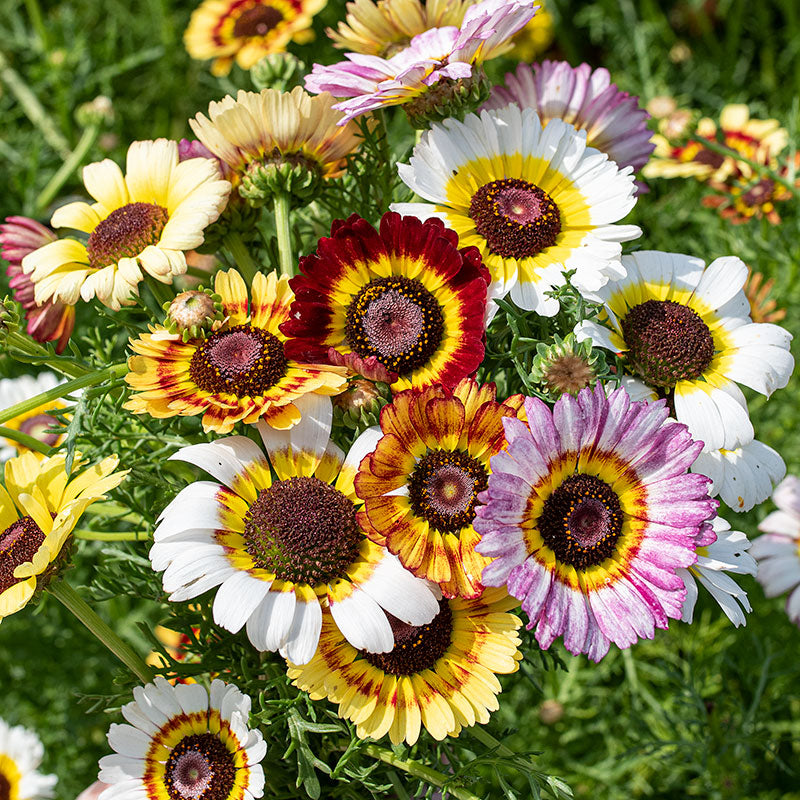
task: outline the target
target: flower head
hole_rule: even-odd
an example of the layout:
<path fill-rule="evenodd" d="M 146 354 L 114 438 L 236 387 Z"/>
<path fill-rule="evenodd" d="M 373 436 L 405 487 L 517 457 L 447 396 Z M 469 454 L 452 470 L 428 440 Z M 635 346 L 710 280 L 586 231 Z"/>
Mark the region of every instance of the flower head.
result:
<path fill-rule="evenodd" d="M 10 726 L 0 718 L 0 797 L 16 800 L 39 800 L 52 797 L 57 780 L 56 775 L 44 775 L 38 772 L 44 753 L 42 743 L 34 733 L 20 726 Z"/>
<path fill-rule="evenodd" d="M 488 723 L 490 712 L 499 708 L 496 696 L 502 689 L 495 675 L 515 672 L 522 657 L 517 629 L 522 625 L 519 618 L 507 612 L 517 604 L 503 590 L 489 589 L 477 598 L 442 600 L 436 617 L 426 625 L 412 626 L 392 618 L 395 647 L 386 653 L 374 654 L 360 650 L 344 640 L 327 610 L 323 615 L 319 649 L 311 662 L 304 667 L 290 666 L 288 673 L 296 685 L 316 699 L 326 698 L 339 705 L 338 715 L 355 723 L 358 737 L 378 739 L 388 734 L 393 744 L 416 744 L 422 726 L 437 740 L 458 735 L 463 727 Z"/>
<path fill-rule="evenodd" d="M 769 514 L 758 526 L 763 535 L 754 540 L 749 552 L 758 562 L 757 579 L 762 586 L 767 597 L 775 597 L 788 592 L 786 611 L 791 621 L 800 628 L 800 478 L 790 474 L 782 481 L 773 494 L 773 500 L 778 509 Z"/>
<path fill-rule="evenodd" d="M 289 93 L 266 88 L 259 93 L 240 90 L 235 100 L 230 96 L 209 105 L 208 117 L 200 113 L 189 123 L 201 143 L 233 170 L 241 181 L 239 192 L 252 200 L 263 200 L 277 188 L 305 195 L 313 194 L 321 181 L 337 177 L 343 173 L 347 156 L 360 145 L 358 127 L 353 123 L 341 125 L 342 115 L 332 107 L 333 99 L 327 93 L 313 98 L 298 86 Z"/>
<path fill-rule="evenodd" d="M 132 690 L 135 700 L 122 707 L 122 716 L 131 724 L 111 724 L 107 739 L 114 753 L 100 759 L 99 779 L 108 786 L 99 799 L 194 800 L 238 800 L 263 796 L 264 772 L 260 763 L 268 749 L 259 730 L 248 728 L 251 699 L 237 688 L 218 679 L 213 680 L 209 689 L 199 684 L 172 686 L 160 675 L 153 682 Z"/>
<path fill-rule="evenodd" d="M 65 408 L 65 403 L 57 399 L 36 407 L 5 422 L 4 426 L 13 430 L 17 430 L 53 447 L 59 444 L 63 438 L 59 433 L 47 432 L 53 428 L 59 427 L 59 421 L 48 412 Z M 24 375 L 19 377 L 0 380 L 0 409 L 7 409 L 16 404 L 30 399 L 53 388 L 64 381 L 58 379 L 53 373 L 45 372 L 36 376 Z M 5 461 L 16 454 L 30 451 L 27 447 L 11 439 L 6 439 L 7 446 L 0 449 L 0 461 Z"/>
<path fill-rule="evenodd" d="M 574 334 L 570 333 L 563 339 L 556 334 L 553 343 L 549 346 L 542 342 L 537 343 L 537 353 L 531 365 L 530 380 L 539 384 L 544 394 L 555 399 L 565 392 L 575 394 L 584 388 L 593 386 L 601 373 L 606 371 L 605 361 L 601 351 L 593 350 L 590 340 L 578 342 Z"/>
<path fill-rule="evenodd" d="M 480 93 L 483 75 L 479 65 L 499 54 L 508 39 L 532 18 L 537 8 L 532 0 L 484 0 L 467 8 L 460 26 L 432 28 L 413 37 L 408 46 L 388 58 L 347 52 L 345 62 L 328 66 L 315 64 L 310 75 L 306 77 L 306 88 L 313 93 L 330 92 L 334 97 L 349 98 L 334 106 L 345 113 L 345 119 L 351 119 L 372 110 L 393 105 L 404 105 L 412 122 L 423 128 L 426 120 L 443 118 L 474 109 L 483 98 Z"/>
<path fill-rule="evenodd" d="M 56 352 L 61 353 L 65 348 L 74 328 L 75 312 L 73 308 L 61 302 L 46 301 L 42 304 L 37 303 L 35 297 L 35 287 L 30 277 L 23 272 L 21 264 L 24 257 L 41 247 L 56 240 L 56 234 L 48 228 L 29 218 L 18 216 L 7 217 L 0 227 L 0 255 L 9 263 L 6 272 L 14 299 L 22 305 L 27 321 L 27 332 L 35 340 L 41 342 L 56 341 Z"/>
<path fill-rule="evenodd" d="M 393 402 L 381 411 L 380 419 L 382 435 L 371 455 L 364 457 L 355 481 L 356 491 L 365 504 L 358 520 L 371 540 L 387 546 L 415 574 L 437 583 L 447 597 L 476 597 L 482 590 L 480 576 L 489 559 L 474 552 L 478 537 L 472 526 L 479 494 L 486 488 L 490 472 L 490 458 L 506 446 L 502 418 L 516 415 L 523 399 L 518 395 L 498 404 L 494 385 L 480 386 L 466 377 L 450 392 L 437 385 L 422 391 L 410 390 L 394 395 Z"/>
<path fill-rule="evenodd" d="M 572 284 L 582 291 L 595 291 L 612 276 L 621 276 L 621 242 L 637 237 L 641 231 L 632 225 L 613 225 L 635 205 L 635 188 L 630 168 L 623 170 L 585 145 L 585 134 L 556 119 L 543 128 L 535 109 L 510 105 L 500 110 L 469 116 L 462 122 L 448 120 L 424 133 L 408 164 L 398 164 L 401 179 L 428 203 L 394 203 L 391 209 L 425 219 L 437 216 L 458 234 L 461 246 L 476 245 L 492 275 L 491 297 L 503 297 L 510 289 L 512 300 L 521 307 L 549 317 L 557 312 L 560 304 L 547 293 L 565 282 L 564 272 L 573 270 Z"/>
<path fill-rule="evenodd" d="M 280 328 L 290 339 L 285 346 L 287 354 L 300 360 L 325 361 L 331 346 L 343 354 L 353 352 L 365 359 L 374 356 L 387 370 L 398 375 L 391 388 L 398 390 L 440 383 L 450 387 L 477 369 L 484 355 L 483 335 L 488 275 L 475 248 L 458 248 L 458 237 L 438 220 L 423 221 L 389 212 L 383 216 L 378 231 L 357 215 L 333 223 L 330 237 L 319 240 L 317 252 L 300 260 L 300 275 L 290 280 L 296 296 L 288 320 Z"/>
<path fill-rule="evenodd" d="M 594 70 L 586 63 L 574 68 L 566 62 L 545 61 L 540 64 L 519 64 L 515 74 L 506 74 L 507 87 L 496 87 L 484 108 L 497 110 L 513 102 L 521 107 L 535 109 L 543 125 L 554 119 L 560 119 L 580 130 L 587 130 L 586 144 L 603 152 L 620 167 L 631 166 L 635 172 L 646 163 L 655 146 L 651 141 L 651 133 L 647 127 L 648 113 L 639 106 L 638 98 L 620 90 L 611 82 L 608 70 L 601 68 Z"/>
<path fill-rule="evenodd" d="M 172 458 L 195 464 L 223 483 L 199 481 L 182 490 L 160 516 L 150 557 L 154 570 L 164 570 L 163 585 L 173 601 L 187 600 L 219 586 L 214 602 L 214 620 L 234 634 L 245 626 L 250 642 L 260 650 L 276 650 L 296 663 L 307 663 L 316 651 L 322 620 L 322 604 L 327 604 L 339 629 L 352 646 L 372 652 L 387 652 L 395 642 L 387 613 L 411 625 L 428 624 L 438 608 L 436 597 L 427 584 L 408 573 L 394 556 L 366 538 L 357 521 L 357 498 L 352 484 L 358 464 L 374 443 L 374 437 L 359 440 L 346 455 L 329 440 L 332 416 L 331 400 L 311 395 L 297 402 L 304 409 L 301 422 L 289 431 L 277 431 L 262 423 L 258 427 L 270 460 L 250 439 L 236 436 L 180 449 Z"/>
<path fill-rule="evenodd" d="M 211 69 L 213 75 L 223 76 L 228 74 L 234 61 L 243 69 L 249 69 L 265 55 L 284 51 L 290 42 L 306 43 L 313 38 L 312 17 L 327 4 L 327 0 L 205 0 L 193 13 L 184 36 L 184 42 L 190 57 L 200 60 L 214 59 Z"/>
<path fill-rule="evenodd" d="M 345 370 L 337 367 L 300 363 L 285 351 L 286 338 L 278 327 L 289 318 L 289 309 L 294 297 L 285 278 L 278 279 L 274 273 L 256 275 L 249 299 L 246 285 L 237 270 L 217 272 L 214 291 L 220 297 L 225 321 L 211 336 L 184 341 L 181 333 L 170 334 L 164 327 L 131 341 L 132 355 L 126 380 L 135 392 L 124 406 L 135 413 L 147 413 L 157 418 L 203 414 L 203 429 L 227 434 L 239 420 L 249 424 L 263 419 L 274 427 L 287 428 L 297 423 L 301 417 L 295 402 L 308 393 L 337 394 L 346 384 Z"/>
<path fill-rule="evenodd" d="M 64 238 L 45 245 L 23 258 L 22 267 L 34 282 L 36 302 L 52 300 L 74 305 L 81 298 L 87 302 L 95 297 L 114 310 L 132 303 L 145 273 L 160 282 L 170 284 L 174 277 L 186 272 L 185 252 L 202 244 L 204 229 L 218 218 L 227 201 L 231 184 L 220 179 L 216 163 L 204 158 L 179 161 L 177 142 L 160 140 L 134 142 L 128 149 L 126 174 L 110 159 L 89 165 L 83 169 L 84 185 L 96 203 L 72 202 L 56 210 L 50 223 L 56 228 L 70 228 L 89 235 L 87 243 L 71 238 Z"/>
<path fill-rule="evenodd" d="M 78 473 L 83 465 L 79 457 L 74 458 L 72 472 L 65 474 L 66 455 L 61 454 L 42 459 L 29 452 L 8 460 L 5 465 L 5 488 L 0 487 L 0 605 L 0 620 L 22 609 L 31 600 L 36 590 L 53 578 L 56 562 L 83 512 L 93 503 L 104 498 L 105 493 L 121 483 L 128 472 L 114 472 L 119 461 L 114 455 Z"/>
<path fill-rule="evenodd" d="M 687 590 L 677 570 L 697 563 L 696 540 L 705 532 L 718 504 L 707 495 L 708 478 L 686 473 L 703 445 L 692 440 L 685 426 L 667 419 L 669 411 L 664 403 L 632 402 L 623 388 L 608 395 L 601 385 L 576 396 L 563 395 L 552 410 L 533 397 L 525 400 L 526 423 L 514 418 L 503 419 L 509 449 L 493 457 L 488 490 L 480 499 L 475 527 L 482 538 L 476 550 L 495 559 L 482 573 L 485 586 L 508 586 L 509 592 L 520 599 L 541 647 L 546 648 L 561 634 L 566 648 L 576 654 L 585 652 L 595 662 L 604 656 L 611 642 L 624 649 L 642 638 L 653 638 L 655 628 L 667 628 L 669 618 L 680 619 Z"/>
<path fill-rule="evenodd" d="M 686 424 L 693 436 L 704 443 L 706 451 L 738 448 L 753 440 L 753 429 L 749 419 L 745 398 L 738 384 L 745 385 L 767 396 L 787 384 L 794 362 L 789 349 L 791 334 L 776 325 L 751 322 L 748 301 L 742 289 L 747 275 L 746 265 L 736 257 L 720 257 L 707 266 L 699 258 L 657 251 L 641 251 L 621 259 L 628 275 L 601 288 L 596 295 L 604 304 L 604 316 L 598 321 L 583 321 L 576 329 L 579 338 L 591 338 L 595 345 L 622 354 L 625 371 L 668 400 L 678 421 Z"/>

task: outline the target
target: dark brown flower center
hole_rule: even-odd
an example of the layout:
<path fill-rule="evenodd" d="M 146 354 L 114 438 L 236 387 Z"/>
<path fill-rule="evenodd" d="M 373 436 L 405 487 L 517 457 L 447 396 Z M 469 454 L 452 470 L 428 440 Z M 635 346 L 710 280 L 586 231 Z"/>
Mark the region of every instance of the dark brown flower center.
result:
<path fill-rule="evenodd" d="M 0 534 L 0 594 L 24 580 L 14 577 L 14 570 L 20 565 L 31 561 L 45 540 L 45 535 L 31 517 L 27 516 L 16 521 Z"/>
<path fill-rule="evenodd" d="M 364 536 L 356 520 L 355 508 L 351 500 L 332 486 L 315 477 L 297 477 L 275 483 L 270 487 L 261 491 L 246 516 L 244 537 L 247 549 L 257 566 L 274 574 L 281 580 L 316 585 L 344 576 L 346 569 L 355 562 Z"/>
<path fill-rule="evenodd" d="M 59 427 L 58 421 L 54 418 L 47 414 L 37 414 L 22 421 L 19 426 L 20 432 L 28 435 L 50 446 L 55 445 L 59 439 L 60 433 L 46 433 L 48 429 Z"/>
<path fill-rule="evenodd" d="M 249 325 L 240 325 L 214 334 L 199 345 L 192 357 L 190 365 L 190 376 L 201 390 L 216 393 L 230 393 L 239 398 L 261 396 L 286 375 L 287 364 L 282 342 L 275 336 L 262 329 Z"/>
<path fill-rule="evenodd" d="M 439 302 L 418 280 L 393 276 L 373 280 L 359 292 L 347 308 L 346 317 L 346 339 L 353 351 L 364 357 L 374 356 L 389 370 L 404 376 L 426 364 L 439 347 L 443 335 L 444 319 Z"/>
<path fill-rule="evenodd" d="M 264 36 L 277 26 L 284 18 L 280 10 L 270 5 L 259 4 L 244 11 L 237 19 L 233 31 L 234 37 L 247 37 Z"/>
<path fill-rule="evenodd" d="M 708 327 L 693 309 L 672 301 L 649 300 L 645 303 L 632 307 L 621 323 L 624 340 L 628 348 L 626 359 L 630 370 L 641 377 L 648 384 L 658 387 L 671 387 L 681 380 L 695 380 L 703 374 L 710 364 L 715 354 L 714 340 Z"/>
<path fill-rule="evenodd" d="M 164 783 L 168 794 L 171 800 L 228 800 L 235 783 L 236 769 L 233 756 L 217 735 L 206 733 L 187 736 L 178 743 L 171 752 L 165 766 Z"/>
<path fill-rule="evenodd" d="M 106 219 L 102 220 L 90 235 L 87 245 L 90 266 L 97 269 L 116 263 L 123 257 L 136 257 L 148 246 L 157 244 L 169 217 L 167 209 L 151 203 L 134 202 L 112 211 Z"/>
<path fill-rule="evenodd" d="M 555 554 L 557 559 L 580 570 L 599 564 L 611 556 L 622 529 L 624 515 L 617 495 L 609 485 L 597 477 L 584 474 L 576 474 L 567 477 L 545 502 L 536 524 L 545 543 Z"/>
<path fill-rule="evenodd" d="M 481 464 L 465 452 L 438 450 L 426 455 L 419 460 L 409 480 L 409 497 L 412 509 L 417 516 L 425 519 L 438 532 L 456 532 L 471 525 L 474 518 L 477 495 L 488 487 L 487 473 Z"/>
<path fill-rule="evenodd" d="M 451 643 L 453 627 L 452 614 L 449 603 L 446 599 L 441 599 L 439 613 L 429 624 L 422 626 L 411 626 L 387 613 L 387 617 L 393 630 L 395 643 L 393 650 L 387 653 L 379 654 L 360 651 L 360 655 L 373 666 L 387 673 L 398 675 L 411 675 L 433 668 L 438 660 L 446 653 Z"/>
<path fill-rule="evenodd" d="M 554 360 L 544 373 L 545 380 L 549 388 L 565 393 L 576 393 L 590 384 L 594 376 L 593 371 L 584 358 L 574 354 L 566 354 Z"/>
<path fill-rule="evenodd" d="M 0 800 L 10 800 L 11 796 L 11 785 L 10 781 L 2 771 L 0 771 Z"/>
<path fill-rule="evenodd" d="M 477 232 L 484 237 L 491 252 L 502 257 L 519 259 L 534 256 L 554 244 L 561 229 L 561 216 L 558 208 L 550 196 L 536 185 L 520 179 L 504 179 L 491 182 L 481 187 L 473 196 L 470 207 L 470 216 L 475 223 Z"/>

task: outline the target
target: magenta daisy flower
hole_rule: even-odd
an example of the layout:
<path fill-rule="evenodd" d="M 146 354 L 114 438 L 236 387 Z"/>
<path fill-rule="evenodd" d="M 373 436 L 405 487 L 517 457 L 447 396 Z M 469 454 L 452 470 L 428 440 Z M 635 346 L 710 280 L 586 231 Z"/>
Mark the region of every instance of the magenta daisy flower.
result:
<path fill-rule="evenodd" d="M 587 133 L 587 145 L 604 152 L 621 167 L 630 166 L 636 171 L 647 162 L 655 146 L 651 141 L 652 134 L 646 125 L 650 115 L 639 105 L 638 98 L 620 90 L 611 82 L 608 70 L 601 68 L 594 70 L 586 63 L 574 68 L 569 63 L 546 60 L 540 64 L 520 64 L 515 74 L 506 74 L 507 87 L 495 87 L 484 108 L 490 110 L 503 108 L 511 103 L 536 110 L 543 125 L 553 119 L 560 119 Z"/>
<path fill-rule="evenodd" d="M 599 661 L 608 651 L 610 642 L 625 649 L 641 638 L 653 638 L 655 628 L 668 628 L 668 619 L 681 619 L 687 591 L 678 570 L 697 563 L 696 542 L 704 540 L 718 503 L 708 496 L 708 478 L 687 472 L 703 445 L 693 441 L 686 427 L 669 419 L 665 402 L 633 402 L 623 388 L 607 396 L 602 386 L 560 398 L 552 409 L 534 397 L 524 400 L 527 423 L 515 418 L 503 419 L 509 449 L 493 457 L 487 490 L 481 496 L 474 527 L 483 537 L 475 549 L 496 559 L 483 570 L 484 586 L 508 585 L 508 591 L 520 600 L 541 647 L 546 649 L 560 635 L 568 651 Z"/>

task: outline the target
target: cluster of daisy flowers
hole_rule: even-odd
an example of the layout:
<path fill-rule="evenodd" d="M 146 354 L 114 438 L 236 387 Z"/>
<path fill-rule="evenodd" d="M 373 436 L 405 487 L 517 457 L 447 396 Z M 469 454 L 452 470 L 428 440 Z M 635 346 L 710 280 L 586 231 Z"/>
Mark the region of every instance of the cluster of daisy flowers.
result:
<path fill-rule="evenodd" d="M 156 513 L 148 559 L 169 604 L 208 602 L 219 636 L 240 636 L 258 666 L 270 652 L 296 689 L 333 704 L 361 737 L 415 745 L 424 730 L 437 741 L 490 719 L 506 676 L 525 658 L 521 628 L 525 625 L 543 650 L 559 638 L 569 652 L 597 661 L 681 620 L 689 624 L 702 586 L 737 627 L 752 609 L 736 575 L 757 573 L 770 596 L 789 591 L 788 614 L 800 622 L 800 513 L 797 479 L 786 478 L 756 545 L 719 514 L 721 501 L 735 514 L 765 501 L 786 473 L 780 454 L 756 438 L 742 386 L 766 396 L 786 385 L 793 369 L 789 333 L 751 306 L 741 259 L 622 248 L 643 234 L 625 218 L 641 198 L 636 176 L 690 176 L 731 187 L 760 174 L 751 165 L 773 166 L 786 132 L 729 106 L 720 122 L 724 145 L 745 157 L 741 162 L 693 141 L 676 149 L 648 129 L 648 113 L 601 68 L 550 61 L 521 66 L 491 87 L 484 70 L 539 13 L 533 0 L 355 1 L 331 38 L 347 54 L 337 64 L 315 64 L 301 86 L 225 96 L 188 122 L 196 140 L 133 142 L 124 169 L 110 159 L 83 168 L 84 200 L 58 206 L 49 224 L 11 216 L 0 233 L 12 287 L 27 316 L 27 333 L 60 365 L 79 302 L 100 304 L 135 328 L 113 400 L 130 419 L 156 420 L 182 438 L 169 457 L 196 476 Z M 46 590 L 75 605 L 63 573 L 81 514 L 127 478 L 114 455 L 92 464 L 62 445 L 71 408 L 59 398 L 91 383 L 85 366 L 62 389 L 54 375 L 0 383 L 5 408 L 5 488 L 0 488 L 0 619 L 20 611 Z M 245 798 L 263 796 L 266 744 L 250 719 L 251 699 L 222 678 L 176 685 L 140 670 L 142 682 L 108 736 L 113 753 L 100 762 L 106 797 Z M 207 0 L 195 11 L 184 39 L 192 57 L 212 60 L 215 74 L 249 68 L 309 36 L 319 0 Z M 386 143 L 385 117 L 397 105 L 419 135 L 408 160 L 396 167 L 401 192 L 363 216 L 340 204 L 353 195 L 353 173 Z M 523 317 L 550 331 L 522 373 L 515 348 L 532 345 L 502 337 Z M 327 235 L 298 241 L 290 221 L 316 215 L 335 202 L 338 214 Z M 27 339 L 5 319 L 8 352 Z M 581 310 L 564 331 L 569 296 Z M 0 782 L 13 773 L 0 752 Z M 191 654 L 194 674 L 202 667 L 202 652 Z M 274 249 L 258 246 L 274 230 Z"/>

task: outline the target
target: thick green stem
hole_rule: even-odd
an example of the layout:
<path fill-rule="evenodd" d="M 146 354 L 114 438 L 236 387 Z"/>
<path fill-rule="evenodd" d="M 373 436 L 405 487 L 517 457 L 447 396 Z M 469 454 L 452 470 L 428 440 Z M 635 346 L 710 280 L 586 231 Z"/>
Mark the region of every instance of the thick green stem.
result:
<path fill-rule="evenodd" d="M 410 775 L 438 788 L 443 788 L 448 783 L 449 777 L 413 759 L 402 759 L 390 750 L 371 744 L 364 747 L 363 751 L 373 758 L 403 771 Z M 448 786 L 446 789 L 447 793 L 458 800 L 481 800 L 477 796 L 462 788 Z"/>
<path fill-rule="evenodd" d="M 469 729 L 470 734 L 484 745 L 490 748 L 496 748 L 497 753 L 502 756 L 507 758 L 516 757 L 517 753 L 512 750 L 494 737 L 480 725 L 478 724 Z"/>
<path fill-rule="evenodd" d="M 258 267 L 243 240 L 240 233 L 232 231 L 225 236 L 223 243 L 228 250 L 237 268 L 246 280 L 248 284 L 252 284 L 253 279 L 258 271 Z"/>
<path fill-rule="evenodd" d="M 49 48 L 49 38 L 46 26 L 37 0 L 25 0 L 25 4 L 33 27 L 37 34 L 40 40 L 42 48 L 46 52 Z"/>
<path fill-rule="evenodd" d="M 115 633 L 78 594 L 73 587 L 63 580 L 56 580 L 47 587 L 47 591 L 57 599 L 76 616 L 79 621 L 87 628 L 135 675 L 145 684 L 153 679 L 153 672 L 136 652 Z"/>
<path fill-rule="evenodd" d="M 273 202 L 278 244 L 281 274 L 291 278 L 294 274 L 294 258 L 292 250 L 289 213 L 290 203 L 290 195 L 284 192 L 274 193 Z"/>
<path fill-rule="evenodd" d="M 101 516 L 111 518 L 118 522 L 131 522 L 140 525 L 144 525 L 145 521 L 142 516 L 132 511 L 127 507 L 115 502 L 108 501 L 93 504 L 86 509 L 85 514 Z"/>
<path fill-rule="evenodd" d="M 94 369 L 67 357 L 54 355 L 44 347 L 28 336 L 17 331 L 7 333 L 5 350 L 14 358 L 18 359 L 11 350 L 15 350 L 24 356 L 28 357 L 32 362 L 45 365 L 65 375 L 76 377 L 92 373 Z"/>
<path fill-rule="evenodd" d="M 34 397 L 16 404 L 0 412 L 0 425 L 20 415 L 25 414 L 38 407 L 51 401 L 65 396 L 79 389 L 99 384 L 108 379 L 115 379 L 127 373 L 127 363 L 113 365 L 103 370 L 84 375 L 59 385 Z"/>
<path fill-rule="evenodd" d="M 137 531 L 123 532 L 99 532 L 86 529 L 75 529 L 73 532 L 74 537 L 78 539 L 93 541 L 142 541 L 149 540 L 150 536 L 146 533 Z"/>
<path fill-rule="evenodd" d="M 43 442 L 33 437 L 18 430 L 0 426 L 0 436 L 17 442 L 28 449 L 48 455 L 52 448 Z"/>
<path fill-rule="evenodd" d="M 91 125 L 84 130 L 76 146 L 36 199 L 35 206 L 37 211 L 41 211 L 49 205 L 66 182 L 83 162 L 87 154 L 96 142 L 102 126 L 98 123 Z"/>

